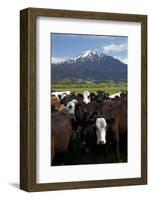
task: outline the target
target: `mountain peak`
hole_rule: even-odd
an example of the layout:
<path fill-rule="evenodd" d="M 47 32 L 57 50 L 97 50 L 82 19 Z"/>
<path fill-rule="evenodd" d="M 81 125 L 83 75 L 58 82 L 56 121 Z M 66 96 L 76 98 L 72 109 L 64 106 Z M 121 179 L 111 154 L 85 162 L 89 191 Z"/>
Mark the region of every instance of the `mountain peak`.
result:
<path fill-rule="evenodd" d="M 81 52 L 83 53 L 79 55 L 84 58 L 85 57 L 86 57 L 91 54 L 92 51 L 90 50 L 86 50 L 88 51 Z"/>
<path fill-rule="evenodd" d="M 103 52 L 102 54 L 99 50 L 87 50 L 83 52 L 79 55 L 75 57 L 66 59 L 67 60 L 61 61 L 60 62 L 61 63 L 63 64 L 70 63 L 70 64 L 75 63 L 80 61 L 82 62 L 87 60 L 88 62 L 88 60 L 95 61 L 99 61 L 105 57 L 107 57 L 107 54 L 106 56 Z M 53 64 L 56 64 L 56 63 L 53 62 Z M 59 62 L 58 62 L 57 64 L 59 64 Z"/>
<path fill-rule="evenodd" d="M 97 57 L 95 56 L 99 57 L 103 57 L 106 55 L 97 50 L 88 50 L 83 52 L 76 58 L 88 58 Z"/>

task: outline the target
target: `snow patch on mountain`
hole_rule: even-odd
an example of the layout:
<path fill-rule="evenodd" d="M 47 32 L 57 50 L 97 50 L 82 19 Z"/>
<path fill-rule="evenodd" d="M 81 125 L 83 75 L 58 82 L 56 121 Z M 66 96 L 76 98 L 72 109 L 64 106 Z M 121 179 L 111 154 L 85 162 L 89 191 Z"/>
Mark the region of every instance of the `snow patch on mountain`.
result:
<path fill-rule="evenodd" d="M 57 64 L 55 63 L 59 64 L 57 63 L 66 64 L 72 64 L 78 62 L 82 62 L 88 60 L 95 61 L 93 60 L 97 61 L 96 60 L 100 61 L 100 60 L 105 58 L 106 57 L 108 56 L 106 55 L 105 54 L 100 52 L 101 51 L 95 50 L 88 50 L 81 53 L 81 54 L 75 57 L 66 59 L 64 60 L 60 60 L 60 62 L 53 62 L 53 58 L 52 60 L 52 64 Z"/>
<path fill-rule="evenodd" d="M 87 51 L 82 53 L 81 56 L 83 58 L 84 58 L 90 55 L 91 54 L 91 50 L 87 50 Z"/>

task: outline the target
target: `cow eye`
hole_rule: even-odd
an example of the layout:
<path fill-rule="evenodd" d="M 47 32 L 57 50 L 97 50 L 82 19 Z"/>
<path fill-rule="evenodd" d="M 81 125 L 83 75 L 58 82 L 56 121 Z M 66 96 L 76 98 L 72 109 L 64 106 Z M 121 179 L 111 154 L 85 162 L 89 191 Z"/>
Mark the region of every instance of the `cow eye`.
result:
<path fill-rule="evenodd" d="M 69 109 L 72 109 L 72 106 L 70 104 Z"/>

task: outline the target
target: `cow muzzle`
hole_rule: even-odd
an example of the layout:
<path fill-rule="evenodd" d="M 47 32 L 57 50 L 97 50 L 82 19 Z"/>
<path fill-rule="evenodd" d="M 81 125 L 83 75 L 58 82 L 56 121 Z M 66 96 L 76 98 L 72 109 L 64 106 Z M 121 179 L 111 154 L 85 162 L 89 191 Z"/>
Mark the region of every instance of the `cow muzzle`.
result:
<path fill-rule="evenodd" d="M 106 141 L 98 141 L 98 145 L 102 145 L 106 144 Z"/>

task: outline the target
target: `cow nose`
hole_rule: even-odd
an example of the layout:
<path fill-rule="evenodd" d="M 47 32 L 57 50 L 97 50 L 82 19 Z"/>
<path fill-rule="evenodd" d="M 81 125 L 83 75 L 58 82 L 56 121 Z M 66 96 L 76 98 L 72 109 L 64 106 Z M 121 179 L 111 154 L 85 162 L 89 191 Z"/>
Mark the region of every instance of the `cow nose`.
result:
<path fill-rule="evenodd" d="M 105 141 L 99 141 L 99 145 L 101 145 L 105 144 Z"/>

